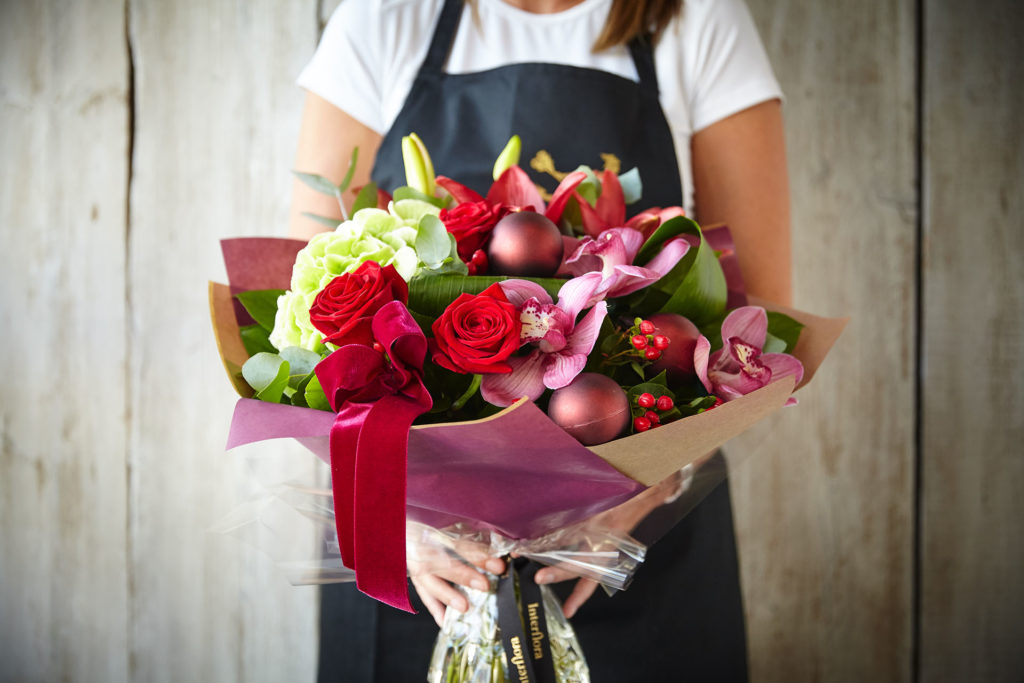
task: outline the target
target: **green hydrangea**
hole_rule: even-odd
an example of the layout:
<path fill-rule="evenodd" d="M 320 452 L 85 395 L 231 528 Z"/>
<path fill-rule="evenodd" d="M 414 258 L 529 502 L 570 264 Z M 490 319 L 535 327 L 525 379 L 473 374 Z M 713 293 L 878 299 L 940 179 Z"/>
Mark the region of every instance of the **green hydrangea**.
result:
<path fill-rule="evenodd" d="M 268 339 L 279 351 L 292 345 L 320 353 L 325 349 L 321 335 L 310 322 L 309 311 L 318 293 L 336 276 L 356 270 L 362 263 L 373 260 L 383 266 L 392 265 L 407 282 L 415 275 L 420 264 L 415 247 L 420 217 L 428 213 L 438 215 L 438 208 L 424 201 L 407 199 L 391 203 L 387 211 L 374 208 L 361 209 L 349 220 L 339 225 L 335 231 L 317 234 L 297 255 L 289 290 L 279 298 L 274 330 Z"/>

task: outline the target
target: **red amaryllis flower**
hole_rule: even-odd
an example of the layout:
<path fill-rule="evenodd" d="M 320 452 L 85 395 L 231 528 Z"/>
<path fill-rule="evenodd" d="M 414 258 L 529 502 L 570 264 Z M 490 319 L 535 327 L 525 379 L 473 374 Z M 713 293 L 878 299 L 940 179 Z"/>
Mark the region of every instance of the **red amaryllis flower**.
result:
<path fill-rule="evenodd" d="M 462 202 L 452 209 L 443 209 L 439 216 L 446 229 L 456 238 L 459 257 L 468 264 L 476 251 L 484 248 L 496 223 L 512 209 L 503 203 L 492 203 L 485 200 Z"/>
<path fill-rule="evenodd" d="M 450 304 L 432 326 L 434 338 L 431 342 L 434 362 L 450 370 L 461 373 L 507 373 L 512 371 L 507 359 L 520 347 L 521 322 L 515 306 L 510 303 L 499 285 L 493 284 L 478 295 L 463 293 Z"/>
<path fill-rule="evenodd" d="M 310 311 L 310 321 L 324 336 L 324 341 L 339 346 L 350 344 L 370 345 L 374 341 L 371 326 L 374 314 L 387 303 L 398 300 L 405 304 L 408 300 L 408 285 L 393 266 L 382 267 L 376 262 L 366 261 L 357 270 L 336 277 L 318 294 Z"/>

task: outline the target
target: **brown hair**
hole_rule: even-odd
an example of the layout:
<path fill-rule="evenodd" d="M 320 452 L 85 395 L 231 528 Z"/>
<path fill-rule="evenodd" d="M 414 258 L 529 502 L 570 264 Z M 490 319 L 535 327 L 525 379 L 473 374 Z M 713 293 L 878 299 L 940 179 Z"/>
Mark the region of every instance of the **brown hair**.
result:
<path fill-rule="evenodd" d="M 593 47 L 594 53 L 619 45 L 625 45 L 635 38 L 650 32 L 652 44 L 656 43 L 673 18 L 680 12 L 683 0 L 613 0 L 612 6 L 604 26 Z"/>
<path fill-rule="evenodd" d="M 606 22 L 592 49 L 595 53 L 620 45 L 626 45 L 636 37 L 649 33 L 652 44 L 656 43 L 673 18 L 681 11 L 683 0 L 613 0 Z M 466 0 L 473 12 L 474 21 L 479 21 L 475 0 Z"/>

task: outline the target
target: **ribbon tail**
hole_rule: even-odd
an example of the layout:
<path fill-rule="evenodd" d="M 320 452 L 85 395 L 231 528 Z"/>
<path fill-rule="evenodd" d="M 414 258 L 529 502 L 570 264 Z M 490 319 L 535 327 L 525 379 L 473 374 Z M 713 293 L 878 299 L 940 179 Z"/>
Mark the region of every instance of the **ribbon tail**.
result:
<path fill-rule="evenodd" d="M 374 404 L 364 419 L 356 453 L 355 472 L 354 546 L 357 569 L 356 579 L 359 590 L 371 597 L 413 614 L 408 593 L 406 555 L 406 481 L 408 436 L 413 420 L 428 409 L 422 403 L 401 395 L 383 396 Z"/>
<path fill-rule="evenodd" d="M 369 412 L 371 404 L 346 404 L 344 409 L 337 414 L 331 428 L 329 440 L 331 463 L 332 486 L 336 526 L 341 557 L 344 565 L 353 570 L 357 570 L 354 547 L 354 500 L 356 469 L 356 457 L 359 433 L 365 414 Z"/>

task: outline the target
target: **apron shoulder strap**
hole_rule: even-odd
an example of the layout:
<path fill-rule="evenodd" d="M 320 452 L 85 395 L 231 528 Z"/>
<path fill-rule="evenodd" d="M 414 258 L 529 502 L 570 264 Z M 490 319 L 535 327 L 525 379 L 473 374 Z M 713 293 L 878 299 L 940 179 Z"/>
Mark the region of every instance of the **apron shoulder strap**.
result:
<path fill-rule="evenodd" d="M 638 73 L 641 90 L 656 97 L 660 94 L 655 67 L 651 38 L 650 34 L 642 34 L 630 40 L 629 49 Z"/>
<path fill-rule="evenodd" d="M 445 0 L 442 10 L 433 34 L 427 55 L 419 70 L 419 76 L 442 73 L 457 31 L 463 7 L 463 0 Z"/>

